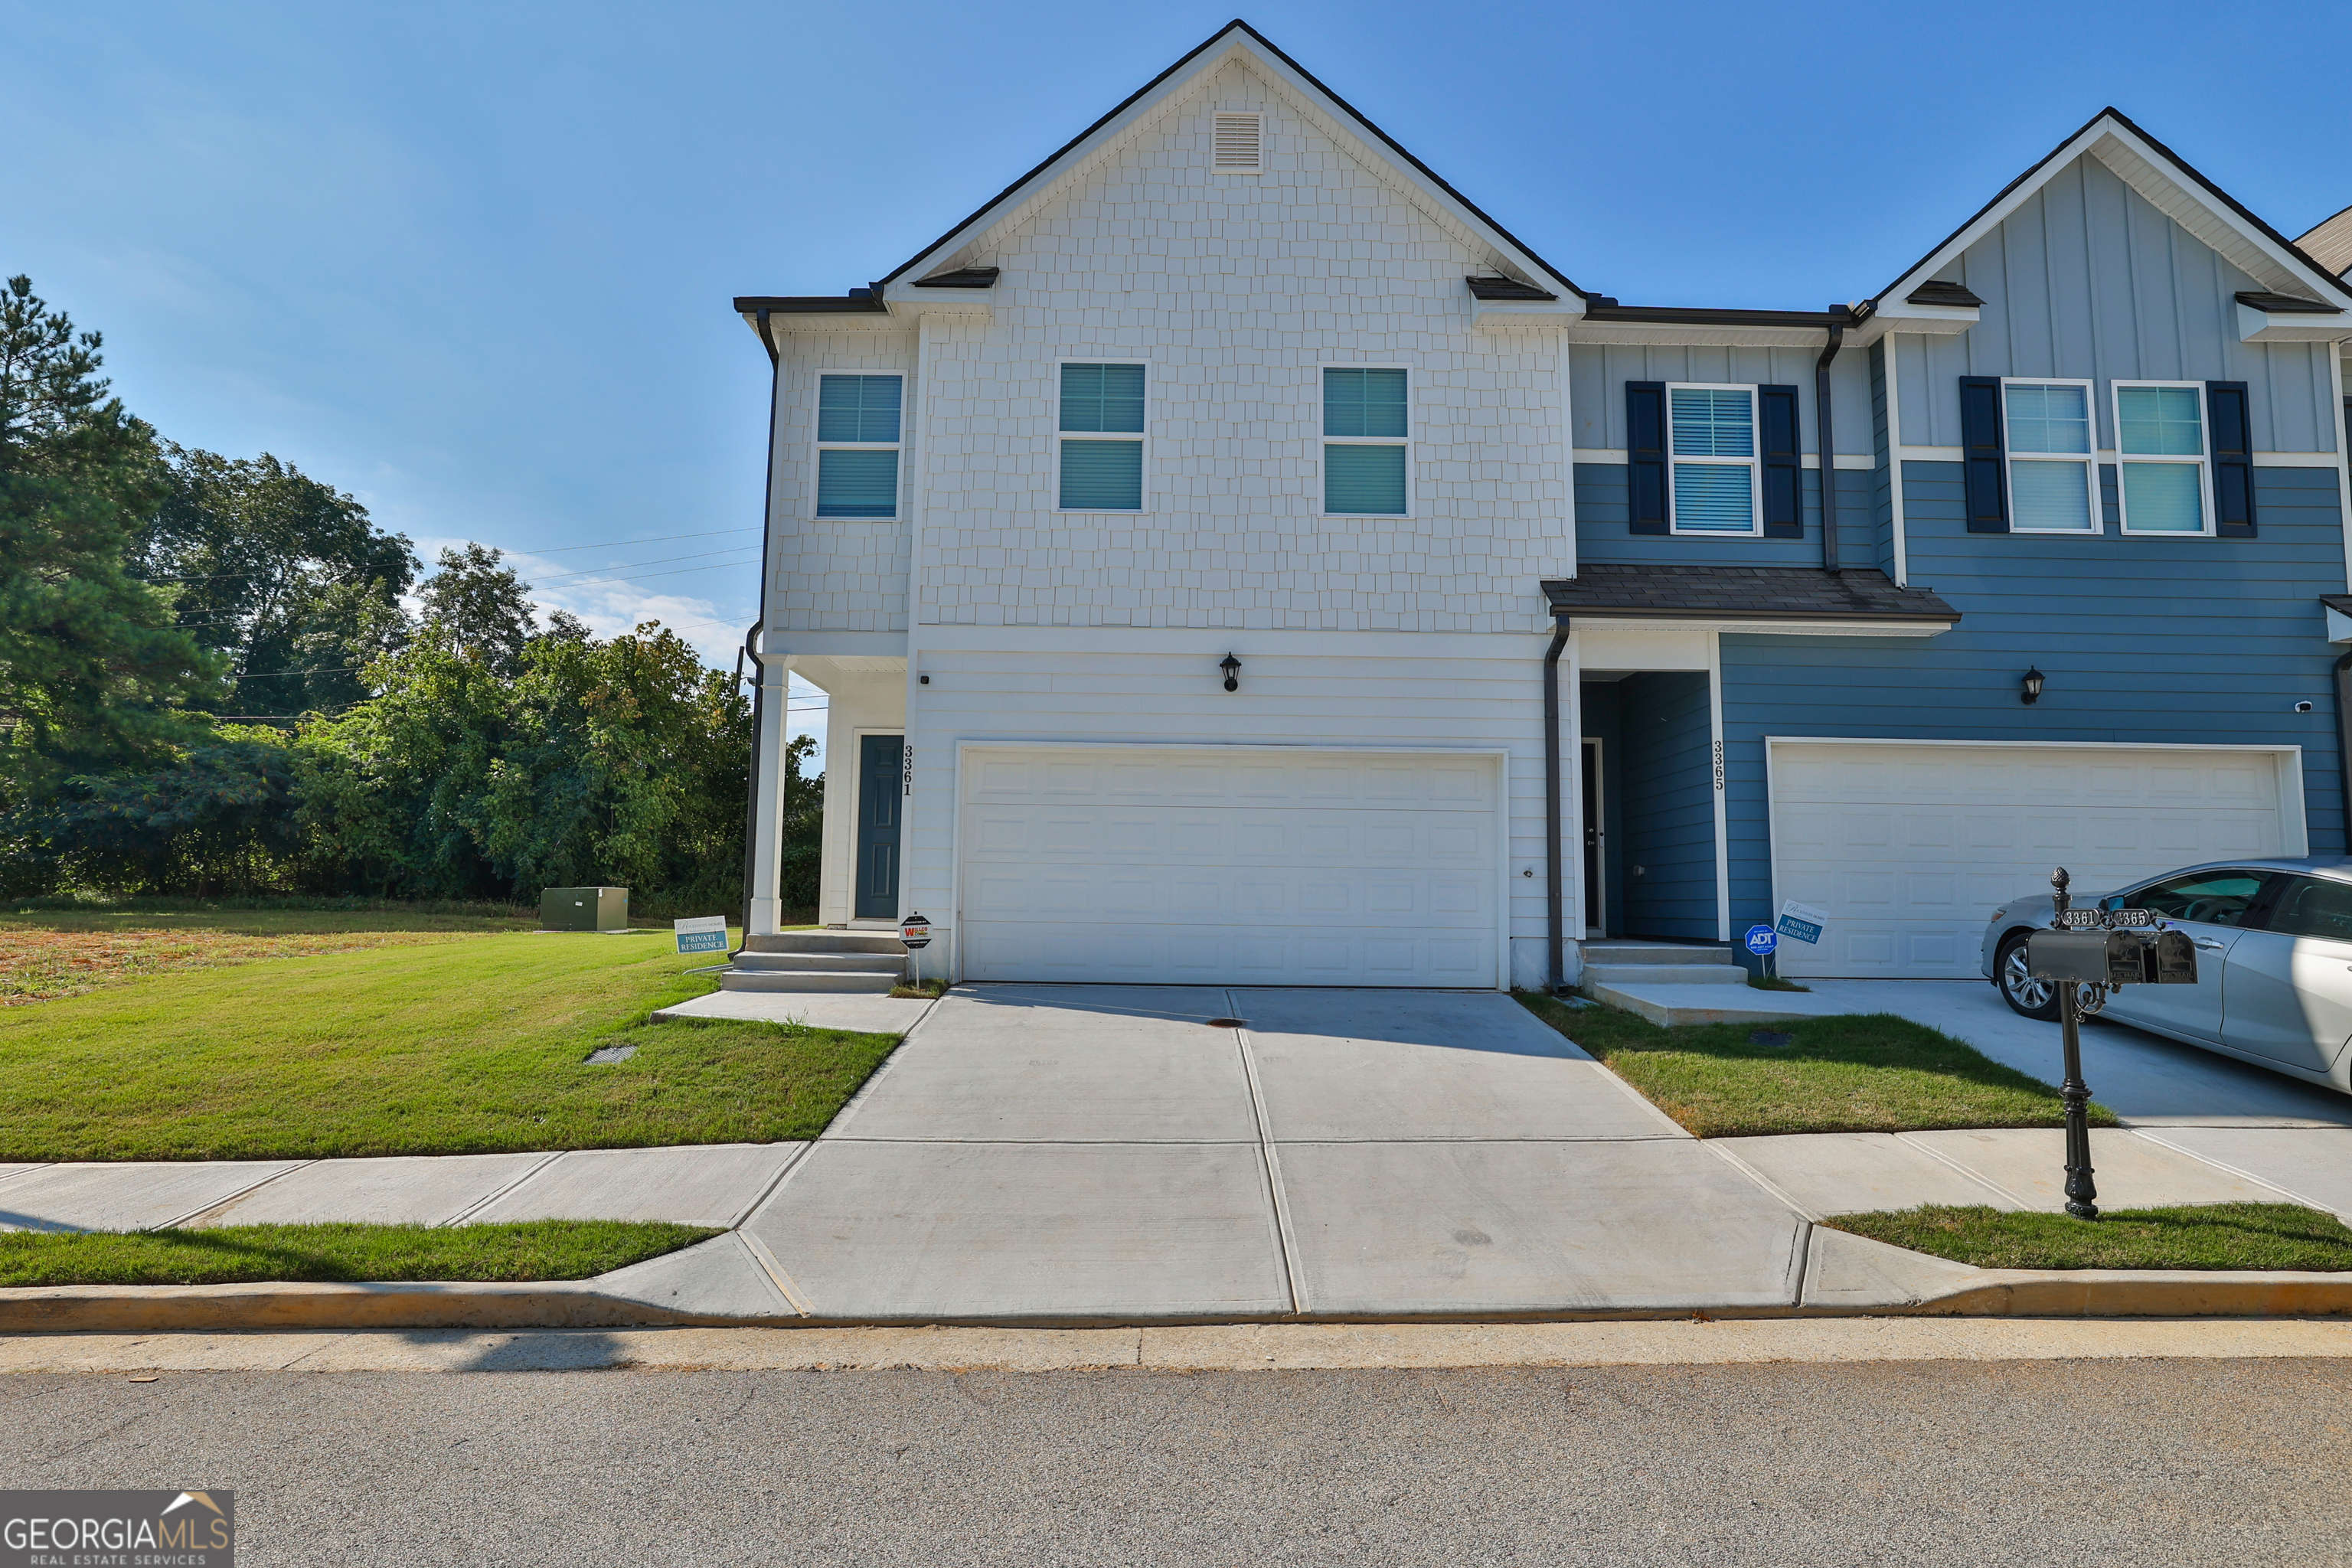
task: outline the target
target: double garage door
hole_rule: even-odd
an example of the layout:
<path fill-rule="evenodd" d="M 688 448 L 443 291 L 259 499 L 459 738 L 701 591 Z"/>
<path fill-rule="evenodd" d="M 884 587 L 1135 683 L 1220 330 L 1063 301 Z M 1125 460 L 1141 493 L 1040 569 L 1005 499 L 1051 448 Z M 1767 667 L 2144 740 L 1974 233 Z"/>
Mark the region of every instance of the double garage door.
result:
<path fill-rule="evenodd" d="M 959 900 L 962 973 L 969 979 L 1146 983 L 1494 987 L 1502 983 L 1499 758 L 1422 753 L 1078 746 L 965 749 L 961 763 Z"/>
<path fill-rule="evenodd" d="M 2006 745 L 1768 740 L 1774 895 L 1822 908 L 1831 917 L 1819 947 L 1783 940 L 1780 972 L 1792 977 L 1979 978 L 1984 928 L 1994 909 L 2021 895 L 2048 891 L 2052 868 L 2065 865 L 2078 892 L 2105 892 L 2140 876 L 2206 860 L 2305 853 L 2298 752 L 2247 748 Z"/>

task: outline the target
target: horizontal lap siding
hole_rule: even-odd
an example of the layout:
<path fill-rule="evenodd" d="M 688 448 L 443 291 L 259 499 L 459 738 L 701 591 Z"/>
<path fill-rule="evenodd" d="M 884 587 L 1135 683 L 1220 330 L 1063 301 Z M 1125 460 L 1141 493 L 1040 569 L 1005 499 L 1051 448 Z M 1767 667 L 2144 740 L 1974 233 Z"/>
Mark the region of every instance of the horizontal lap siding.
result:
<path fill-rule="evenodd" d="M 905 900 L 931 914 L 952 907 L 956 745 L 959 740 L 1284 745 L 1336 749 L 1465 747 L 1506 749 L 1510 935 L 1520 963 L 1538 962 L 1547 930 L 1540 640 L 1527 638 L 1525 657 L 1487 658 L 1259 655 L 1240 645 L 1239 691 L 1224 692 L 1215 649 L 1204 655 L 1005 652 L 930 648 L 919 660 L 931 684 L 919 687 L 908 731 L 917 769 L 903 850 Z"/>
<path fill-rule="evenodd" d="M 1953 603 L 1964 617 L 1956 629 L 1926 640 L 1724 637 L 1722 646 L 1734 930 L 1768 914 L 1771 900 L 1764 736 L 2283 745 L 2302 746 L 2307 831 L 2314 854 L 2343 853 L 2345 835 L 2328 646 L 2317 595 L 2345 590 L 2345 552 L 2334 469 L 2255 469 L 2260 534 L 2253 540 L 2124 538 L 1969 534 L 1964 529 L 1958 464 L 1912 461 L 1904 466 L 1910 581 Z M 2049 679 L 2038 705 L 2019 701 L 2019 678 L 2032 665 Z"/>
<path fill-rule="evenodd" d="M 1622 451 L 1625 447 L 1625 384 L 1630 381 L 1793 385 L 1799 387 L 1801 451 L 1819 451 L 1813 393 L 1815 365 L 1822 348 L 1748 348 L 1696 346 L 1575 344 L 1570 350 L 1575 447 Z M 1861 437 L 1867 428 L 1870 412 L 1869 372 L 1865 354 L 1847 352 L 1832 363 L 1832 411 L 1841 451 L 1856 456 L 1867 449 Z"/>

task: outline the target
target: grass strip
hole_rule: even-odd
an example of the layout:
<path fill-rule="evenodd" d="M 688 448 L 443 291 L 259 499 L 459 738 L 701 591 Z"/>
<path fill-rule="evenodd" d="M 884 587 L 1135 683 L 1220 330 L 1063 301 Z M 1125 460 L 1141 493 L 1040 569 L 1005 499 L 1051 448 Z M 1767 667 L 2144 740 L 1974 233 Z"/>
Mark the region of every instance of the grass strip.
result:
<path fill-rule="evenodd" d="M 2095 1222 L 2081 1222 L 2063 1214 L 2000 1211 L 1990 1207 L 1927 1205 L 1909 1210 L 1844 1215 L 1822 1222 L 1834 1228 L 1929 1255 L 1988 1268 L 2352 1271 L 2352 1230 L 2331 1215 L 2292 1204 L 2229 1204 L 2107 1211 Z"/>
<path fill-rule="evenodd" d="M 121 1233 L 0 1233 L 0 1287 L 94 1285 L 185 1285 L 258 1282 L 542 1281 L 583 1279 L 667 1253 L 720 1233 L 713 1228 L 660 1222 L 541 1220 L 446 1227 L 358 1224 L 271 1225 Z"/>
<path fill-rule="evenodd" d="M 1772 1023 L 1661 1026 L 1626 1011 L 1596 1004 L 1573 1010 L 1549 997 L 1520 994 L 1523 1005 L 1632 1084 L 1684 1128 L 1699 1137 L 2063 1126 L 2064 1109 L 2055 1088 L 1995 1061 L 1944 1033 L 1891 1014 L 1834 1016 Z M 2095 1102 L 2089 1109 L 2093 1125 L 2114 1125 L 2113 1113 Z"/>

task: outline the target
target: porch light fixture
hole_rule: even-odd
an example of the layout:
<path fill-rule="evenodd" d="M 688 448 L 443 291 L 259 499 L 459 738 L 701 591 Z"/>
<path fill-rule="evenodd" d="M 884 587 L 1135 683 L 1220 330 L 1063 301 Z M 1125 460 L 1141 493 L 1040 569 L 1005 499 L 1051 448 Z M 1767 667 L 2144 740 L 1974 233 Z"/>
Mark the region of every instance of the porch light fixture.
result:
<path fill-rule="evenodd" d="M 1224 673 L 1223 687 L 1229 693 L 1238 689 L 1238 672 L 1242 667 L 1241 661 L 1230 651 L 1221 662 L 1220 668 Z"/>
<path fill-rule="evenodd" d="M 2030 705 L 2036 703 L 2042 691 L 2046 679 L 2038 668 L 2030 668 L 2021 679 L 2021 700 L 2023 704 Z"/>

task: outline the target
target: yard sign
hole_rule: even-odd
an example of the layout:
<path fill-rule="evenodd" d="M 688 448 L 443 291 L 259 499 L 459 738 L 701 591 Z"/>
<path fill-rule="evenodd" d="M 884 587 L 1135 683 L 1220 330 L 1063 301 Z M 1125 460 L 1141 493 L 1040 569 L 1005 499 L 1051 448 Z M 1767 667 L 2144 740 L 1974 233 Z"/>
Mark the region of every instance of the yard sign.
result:
<path fill-rule="evenodd" d="M 1825 910 L 1792 900 L 1785 901 L 1778 924 L 1778 933 L 1813 946 L 1818 944 L 1830 916 Z"/>
<path fill-rule="evenodd" d="M 723 952 L 728 948 L 727 919 L 724 915 L 682 919 L 674 921 L 676 949 L 680 953 Z"/>

